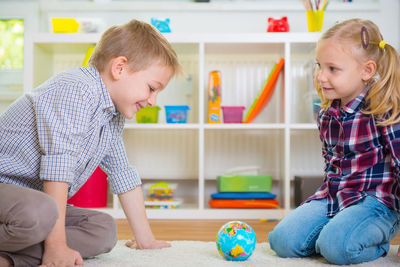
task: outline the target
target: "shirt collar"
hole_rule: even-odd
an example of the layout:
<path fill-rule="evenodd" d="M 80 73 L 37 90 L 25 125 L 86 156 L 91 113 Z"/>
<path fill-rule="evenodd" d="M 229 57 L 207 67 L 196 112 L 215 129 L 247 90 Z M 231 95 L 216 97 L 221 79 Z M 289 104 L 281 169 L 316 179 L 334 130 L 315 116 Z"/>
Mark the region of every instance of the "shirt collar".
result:
<path fill-rule="evenodd" d="M 104 83 L 101 76 L 99 71 L 94 67 L 89 67 L 88 70 L 93 76 L 96 80 L 97 81 L 98 87 L 100 90 L 101 99 L 103 110 L 111 112 L 113 116 L 118 115 L 119 112 L 117 111 L 115 106 L 113 103 L 105 84 Z"/>
<path fill-rule="evenodd" d="M 341 108 L 340 107 L 340 99 L 335 99 L 332 103 L 327 112 L 331 115 L 338 115 L 341 110 L 344 112 L 351 114 L 355 112 L 360 110 L 362 106 L 361 104 L 365 101 L 365 98 L 369 90 L 369 87 L 366 87 L 359 95 L 359 96 L 355 98 Z"/>

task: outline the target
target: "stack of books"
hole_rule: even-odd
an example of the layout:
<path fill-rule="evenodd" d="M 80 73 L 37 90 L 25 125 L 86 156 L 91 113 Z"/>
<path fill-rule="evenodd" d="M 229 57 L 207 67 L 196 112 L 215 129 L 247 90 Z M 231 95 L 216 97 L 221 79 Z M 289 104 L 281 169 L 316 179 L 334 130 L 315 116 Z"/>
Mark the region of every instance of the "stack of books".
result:
<path fill-rule="evenodd" d="M 261 208 L 259 209 L 276 208 L 279 206 L 279 202 L 275 199 L 277 195 L 271 193 L 272 187 L 272 177 L 264 175 L 225 175 L 217 177 L 217 193 L 211 194 L 211 198 L 209 202 L 210 207 L 215 208 Z"/>

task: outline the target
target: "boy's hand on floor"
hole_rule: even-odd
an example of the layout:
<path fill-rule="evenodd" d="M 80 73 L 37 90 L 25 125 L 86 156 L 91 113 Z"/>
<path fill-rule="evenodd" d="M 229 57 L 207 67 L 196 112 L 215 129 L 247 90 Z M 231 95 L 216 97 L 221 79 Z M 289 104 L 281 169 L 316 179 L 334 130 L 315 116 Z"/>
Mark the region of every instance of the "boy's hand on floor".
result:
<path fill-rule="evenodd" d="M 46 246 L 43 256 L 42 263 L 43 264 L 38 267 L 72 267 L 76 265 L 81 266 L 83 265 L 83 260 L 79 252 L 71 249 L 65 245 L 52 246 Z"/>
<path fill-rule="evenodd" d="M 134 239 L 130 240 L 132 241 L 127 241 L 124 245 L 132 249 L 159 249 L 164 248 L 171 247 L 171 244 L 165 241 L 158 240 L 154 240 L 148 247 L 140 247 Z"/>

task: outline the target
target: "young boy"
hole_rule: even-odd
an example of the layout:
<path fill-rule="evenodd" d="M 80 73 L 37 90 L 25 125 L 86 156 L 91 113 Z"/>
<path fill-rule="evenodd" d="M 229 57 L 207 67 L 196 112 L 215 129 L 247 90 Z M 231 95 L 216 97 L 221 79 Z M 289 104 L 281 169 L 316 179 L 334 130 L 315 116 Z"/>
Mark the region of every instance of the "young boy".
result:
<path fill-rule="evenodd" d="M 129 165 L 121 136 L 125 118 L 131 119 L 140 108 L 155 105 L 157 95 L 180 69 L 176 54 L 163 36 L 149 24 L 134 20 L 125 25 L 112 27 L 104 33 L 96 47 L 90 62 L 92 67 L 71 69 L 57 75 L 13 103 L 0 118 L 0 266 L 66 266 L 83 265 L 82 259 L 109 252 L 117 241 L 115 221 L 107 214 L 66 205 L 67 199 L 76 193 L 98 166 L 108 173 L 108 181 L 114 193 L 118 194 L 122 206 L 136 239 L 136 247 L 140 249 L 153 249 L 171 246 L 167 242 L 155 240 L 145 214 L 140 178 L 135 168 Z"/>

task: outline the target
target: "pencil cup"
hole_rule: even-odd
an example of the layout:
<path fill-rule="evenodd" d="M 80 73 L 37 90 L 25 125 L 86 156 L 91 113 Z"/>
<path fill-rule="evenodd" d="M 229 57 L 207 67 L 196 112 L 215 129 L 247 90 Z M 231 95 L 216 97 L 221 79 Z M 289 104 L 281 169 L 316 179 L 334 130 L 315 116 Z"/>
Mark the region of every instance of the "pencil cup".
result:
<path fill-rule="evenodd" d="M 308 10 L 310 11 L 306 11 L 307 18 L 308 30 L 310 32 L 321 32 L 323 24 L 324 14 L 324 10 L 316 10 L 318 11 L 312 10 Z"/>

